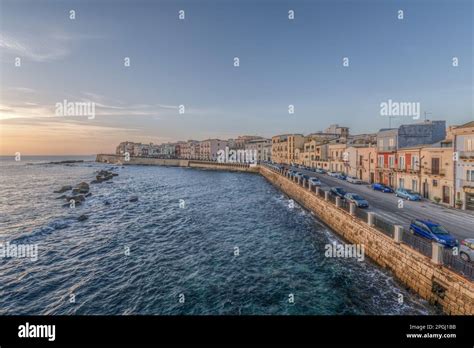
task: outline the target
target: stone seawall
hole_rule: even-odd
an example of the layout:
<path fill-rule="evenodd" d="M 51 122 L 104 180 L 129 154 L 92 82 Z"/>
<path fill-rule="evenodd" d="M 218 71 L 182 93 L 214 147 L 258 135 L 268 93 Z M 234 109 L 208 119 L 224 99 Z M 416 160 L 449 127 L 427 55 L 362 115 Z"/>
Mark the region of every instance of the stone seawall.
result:
<path fill-rule="evenodd" d="M 381 266 L 392 271 L 396 278 L 429 302 L 440 306 L 446 314 L 463 315 L 474 315 L 474 283 L 443 266 L 434 264 L 431 259 L 406 245 L 398 242 L 371 227 L 367 223 L 352 215 L 328 201 L 276 172 L 264 167 L 260 167 L 260 173 L 270 182 L 294 200 L 313 213 L 333 230 L 350 243 L 355 244 L 363 244 L 365 248 L 365 255 Z"/>
<path fill-rule="evenodd" d="M 219 170 L 234 171 L 258 173 L 259 169 L 258 166 L 251 166 L 247 164 L 229 163 L 220 163 L 194 160 L 176 159 L 163 159 L 139 157 L 130 157 L 129 161 L 124 161 L 124 156 L 109 154 L 99 154 L 95 157 L 97 162 L 122 165 L 143 165 L 166 166 L 191 167 L 196 168 L 214 170 Z"/>

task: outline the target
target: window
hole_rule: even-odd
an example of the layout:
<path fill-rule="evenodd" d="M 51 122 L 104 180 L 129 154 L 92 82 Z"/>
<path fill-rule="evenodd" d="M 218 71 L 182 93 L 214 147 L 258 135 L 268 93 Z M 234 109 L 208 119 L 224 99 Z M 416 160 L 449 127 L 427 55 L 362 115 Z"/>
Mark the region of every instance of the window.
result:
<path fill-rule="evenodd" d="M 379 167 L 383 167 L 384 165 L 384 156 L 380 155 L 378 157 L 378 165 Z"/>
<path fill-rule="evenodd" d="M 399 180 L 399 188 L 403 189 L 404 187 L 404 180 L 405 179 L 401 178 Z"/>
<path fill-rule="evenodd" d="M 436 180 L 434 180 L 432 181 L 433 187 L 437 187 L 438 185 L 438 181 Z"/>
<path fill-rule="evenodd" d="M 412 180 L 412 190 L 416 192 L 418 191 L 417 180 Z"/>
<path fill-rule="evenodd" d="M 399 159 L 399 169 L 405 169 L 405 156 L 403 155 L 404 156 L 400 156 Z"/>
<path fill-rule="evenodd" d="M 415 171 L 419 170 L 419 161 L 418 156 L 412 156 L 411 159 L 411 166 L 412 170 L 416 170 Z"/>
<path fill-rule="evenodd" d="M 380 139 L 378 142 L 378 144 L 379 148 L 383 148 L 383 139 Z"/>
<path fill-rule="evenodd" d="M 389 140 L 389 147 L 394 147 L 395 146 L 394 141 L 393 137 L 392 139 L 391 137 Z"/>
<path fill-rule="evenodd" d="M 393 155 L 389 156 L 389 164 L 390 168 L 394 168 L 395 161 L 395 157 L 396 156 Z"/>
<path fill-rule="evenodd" d="M 474 170 L 467 170 L 466 175 L 466 180 L 469 181 L 473 181 L 474 183 Z"/>
<path fill-rule="evenodd" d="M 466 139 L 466 151 L 474 151 L 474 139 L 470 138 L 468 139 Z"/>
<path fill-rule="evenodd" d="M 431 173 L 437 175 L 440 173 L 440 159 L 438 158 L 432 158 L 431 162 Z"/>

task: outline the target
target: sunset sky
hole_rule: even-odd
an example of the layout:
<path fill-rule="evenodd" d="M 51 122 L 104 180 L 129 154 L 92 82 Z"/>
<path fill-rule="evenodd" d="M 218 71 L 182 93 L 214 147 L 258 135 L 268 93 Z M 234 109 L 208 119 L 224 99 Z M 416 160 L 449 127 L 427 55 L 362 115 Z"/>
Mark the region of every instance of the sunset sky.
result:
<path fill-rule="evenodd" d="M 388 125 L 388 119 L 380 115 L 380 103 L 389 100 L 421 103 L 421 113 L 428 112 L 428 118 L 447 121 L 448 125 L 465 123 L 473 119 L 473 2 L 469 0 L 397 1 L 355 0 L 317 1 L 222 0 L 152 1 L 111 0 L 51 1 L 0 0 L 0 155 L 13 155 L 16 151 L 26 155 L 73 155 L 112 152 L 118 143 L 125 140 L 160 143 L 171 141 L 214 137 L 227 138 L 245 134 L 272 135 L 291 132 L 308 133 L 321 130 L 334 123 L 350 127 L 351 133 L 374 132 Z M 95 102 L 96 116 L 93 120 L 83 116 L 55 116 L 55 104 L 64 100 L 75 102 Z M 401 117 L 391 121 L 393 126 L 415 121 Z M 349 57 L 350 67 L 342 67 L 342 57 Z M 240 57 L 240 68 L 233 67 L 233 57 Z M 288 114 L 288 104 L 295 104 L 295 115 Z M 178 20 L 178 10 L 185 10 L 185 20 Z M 452 57 L 459 57 L 459 67 L 452 67 Z M 289 9 L 295 10 L 295 20 L 288 20 Z M 397 19 L 398 9 L 404 9 L 404 20 Z M 69 10 L 76 10 L 76 20 L 69 19 Z M 124 67 L 124 57 L 130 57 L 131 67 Z M 15 57 L 21 57 L 21 67 L 15 67 Z M 185 105 L 185 114 L 179 114 L 177 107 Z"/>

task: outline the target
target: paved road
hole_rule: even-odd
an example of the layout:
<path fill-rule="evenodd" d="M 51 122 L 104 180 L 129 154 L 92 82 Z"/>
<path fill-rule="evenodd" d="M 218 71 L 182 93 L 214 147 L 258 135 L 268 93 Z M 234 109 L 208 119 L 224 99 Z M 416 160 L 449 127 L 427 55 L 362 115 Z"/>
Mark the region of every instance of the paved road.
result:
<path fill-rule="evenodd" d="M 372 190 L 369 185 L 364 184 L 360 185 L 348 183 L 347 181 L 331 177 L 325 174 L 318 174 L 304 169 L 294 168 L 294 169 L 310 176 L 318 177 L 322 183 L 322 188 L 326 190 L 331 187 L 343 187 L 345 191 L 359 194 L 369 202 L 369 207 L 368 211 L 374 212 L 385 220 L 394 224 L 398 224 L 408 228 L 411 220 L 415 218 L 428 219 L 440 223 L 452 233 L 460 241 L 467 238 L 474 238 L 474 213 L 455 209 L 447 208 L 425 200 L 418 202 L 408 201 L 404 200 L 404 208 L 398 208 L 398 202 L 399 198 L 392 194 Z"/>

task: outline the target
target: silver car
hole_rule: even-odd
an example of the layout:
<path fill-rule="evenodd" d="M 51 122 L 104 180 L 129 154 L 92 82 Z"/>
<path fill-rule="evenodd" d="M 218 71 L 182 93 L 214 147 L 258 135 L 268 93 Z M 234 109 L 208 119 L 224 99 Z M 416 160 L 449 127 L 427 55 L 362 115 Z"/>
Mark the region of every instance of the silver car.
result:
<path fill-rule="evenodd" d="M 459 250 L 460 252 L 460 256 L 463 260 L 468 261 L 474 261 L 474 239 L 466 239 L 462 241 L 461 241 Z"/>
<path fill-rule="evenodd" d="M 348 176 L 346 179 L 347 182 L 355 184 L 362 184 L 362 180 L 361 180 L 356 177 L 352 176 Z"/>

